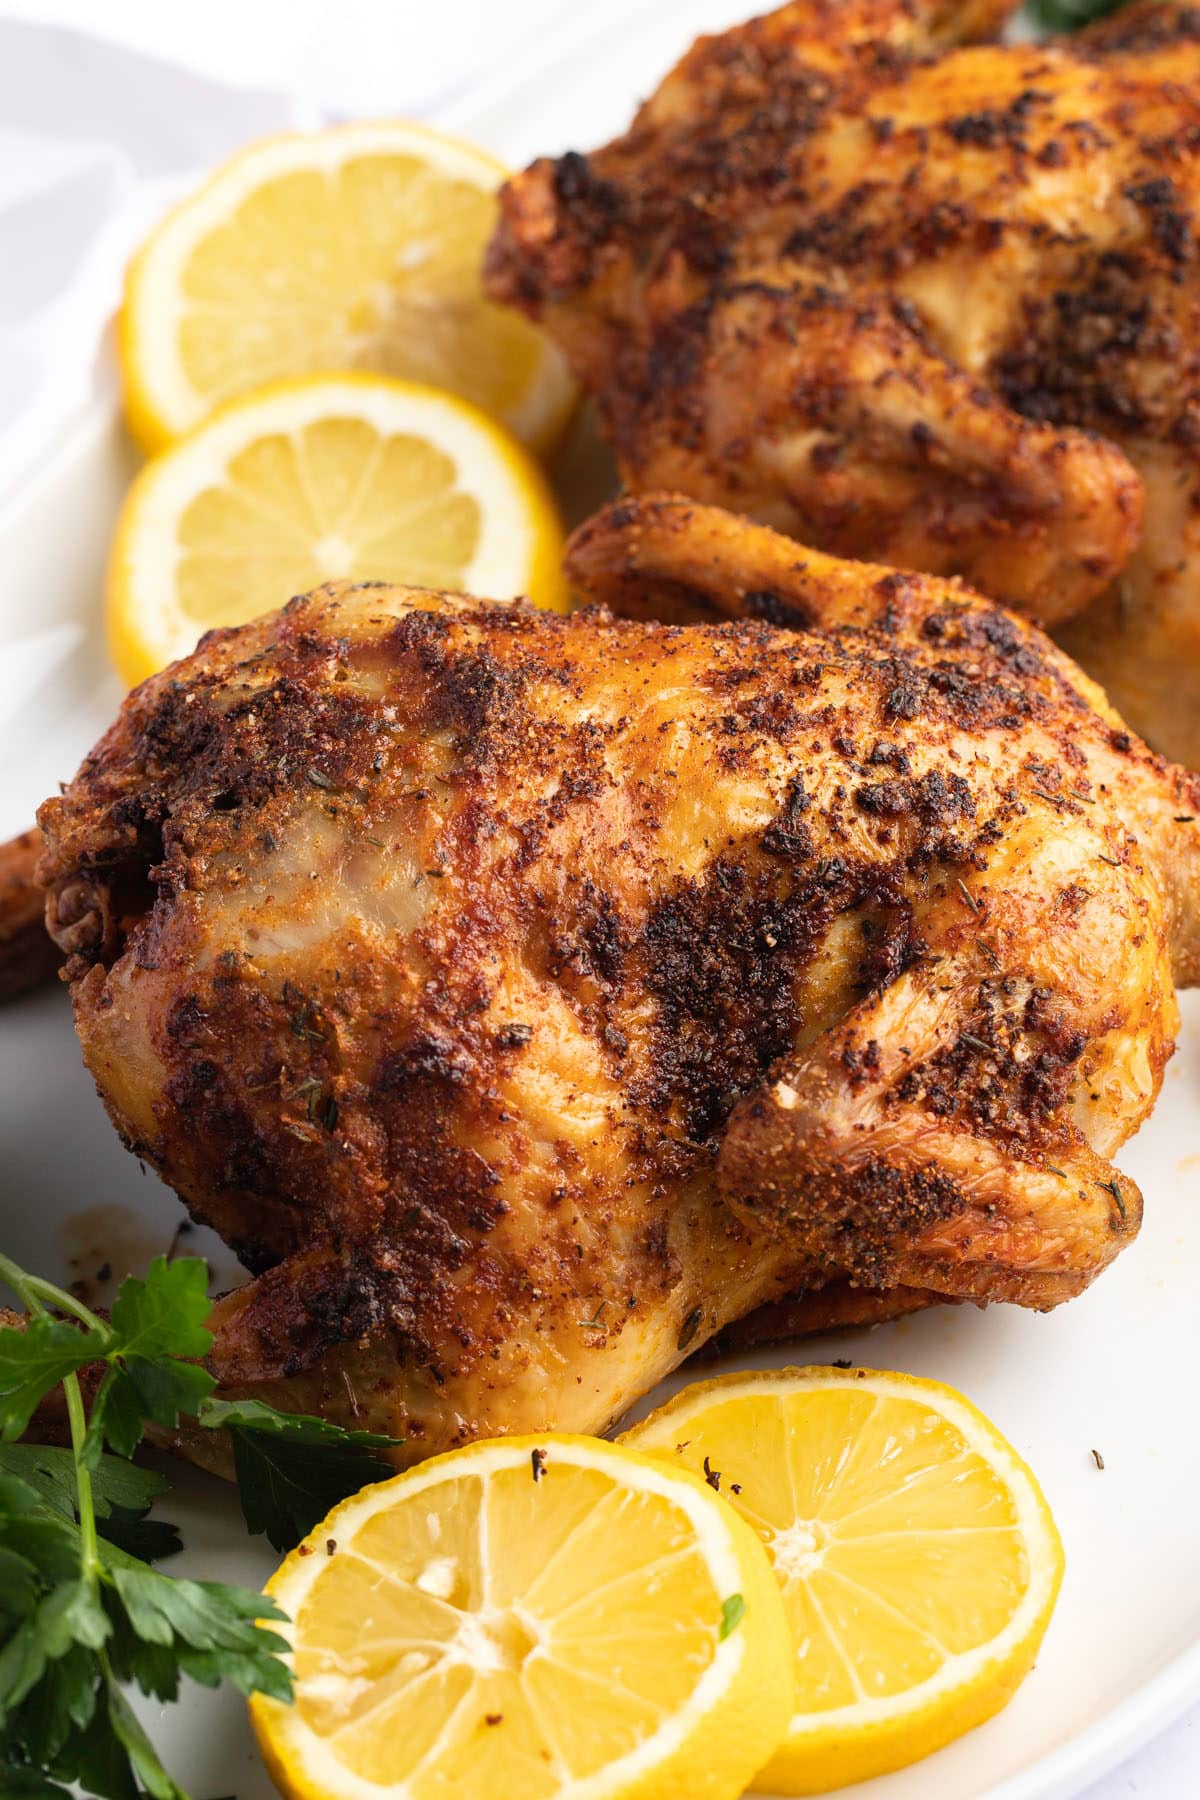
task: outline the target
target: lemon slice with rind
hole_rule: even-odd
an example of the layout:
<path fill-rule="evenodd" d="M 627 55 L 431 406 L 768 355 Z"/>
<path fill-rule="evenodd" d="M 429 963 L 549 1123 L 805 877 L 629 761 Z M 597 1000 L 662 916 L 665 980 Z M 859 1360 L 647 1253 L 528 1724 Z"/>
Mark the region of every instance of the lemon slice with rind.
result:
<path fill-rule="evenodd" d="M 479 273 L 506 168 L 486 153 L 421 125 L 383 120 L 282 135 L 259 142 L 231 160 L 160 223 L 130 266 L 118 335 L 128 421 L 143 446 L 154 451 L 194 427 L 220 403 L 270 381 L 335 370 L 364 370 L 448 388 L 482 408 L 535 450 L 556 440 L 573 406 L 577 390 L 558 351 L 528 321 L 483 299 Z"/>
<path fill-rule="evenodd" d="M 268 1768 L 284 1793 L 302 1800 L 438 1800 L 477 1795 L 492 1800 L 734 1800 L 785 1726 L 792 1707 L 787 1628 L 769 1565 L 753 1532 L 693 1474 L 596 1439 L 552 1436 L 483 1442 L 440 1457 L 345 1501 L 283 1564 L 267 1588 L 289 1616 L 296 1689 L 294 1706 L 255 1696 L 251 1715 Z"/>
<path fill-rule="evenodd" d="M 144 467 L 130 490 L 118 524 L 106 589 L 111 651 L 120 673 L 132 684 L 190 651 L 206 629 L 243 623 L 330 579 L 375 580 L 470 592 L 504 601 L 524 593 L 544 607 L 566 604 L 560 568 L 563 529 L 539 466 L 520 445 L 479 411 L 453 395 L 379 377 L 343 376 L 278 384 L 229 404 L 204 425 Z"/>
<path fill-rule="evenodd" d="M 723 1493 L 755 1529 L 770 1555 L 788 1611 L 795 1653 L 796 1713 L 778 1751 L 757 1777 L 763 1791 L 814 1794 L 914 1762 L 986 1719 L 1004 1705 L 1032 1666 L 1056 1600 L 1064 1567 L 1060 1537 L 1034 1476 L 1005 1439 L 973 1405 L 949 1387 L 905 1374 L 819 1367 L 734 1375 L 693 1386 L 632 1430 L 623 1440 L 681 1466 L 715 1470 Z"/>

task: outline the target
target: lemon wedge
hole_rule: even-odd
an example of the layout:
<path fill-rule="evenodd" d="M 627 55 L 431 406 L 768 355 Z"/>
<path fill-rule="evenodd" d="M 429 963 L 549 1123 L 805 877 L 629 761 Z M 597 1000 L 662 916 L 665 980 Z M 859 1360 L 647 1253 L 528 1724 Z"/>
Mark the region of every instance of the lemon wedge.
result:
<path fill-rule="evenodd" d="M 791 1709 L 788 1631 L 768 1562 L 753 1532 L 691 1472 L 594 1439 L 550 1435 L 479 1443 L 439 1457 L 347 1500 L 285 1561 L 267 1588 L 288 1615 L 296 1689 L 292 1707 L 256 1694 L 250 1708 L 261 1750 L 279 1788 L 299 1800 L 449 1800 L 450 1796 L 486 1796 L 488 1800 L 681 1800 L 734 1800 L 786 1725 Z"/>
<path fill-rule="evenodd" d="M 107 619 L 112 656 L 123 678 L 133 684 L 191 650 L 204 630 L 243 623 L 330 579 L 373 580 L 468 591 L 503 601 L 523 593 L 545 607 L 566 605 L 561 572 L 562 529 L 546 481 L 528 452 L 475 408 L 452 395 L 380 377 L 346 375 L 278 384 L 223 407 L 204 425 L 142 468 L 127 497 L 117 528 L 107 582 Z"/>
<path fill-rule="evenodd" d="M 217 404 L 270 381 L 335 370 L 366 370 L 446 387 L 481 407 L 534 449 L 545 449 L 558 437 L 574 404 L 576 388 L 558 351 L 526 320 L 483 299 L 479 273 L 506 168 L 484 152 L 421 126 L 385 120 L 283 135 L 257 143 L 230 161 L 156 228 L 129 268 L 119 330 L 120 359 L 129 425 L 146 450 L 157 450 L 200 422 Z"/>
<path fill-rule="evenodd" d="M 1063 1550 L 1053 1518 L 1030 1470 L 984 1416 L 954 1389 L 909 1375 L 820 1367 L 733 1375 L 690 1387 L 627 1434 L 622 1442 L 662 1455 L 674 1467 L 707 1468 L 720 1476 L 720 1491 L 756 1530 L 772 1561 L 792 1627 L 797 1710 L 781 1746 L 757 1777 L 765 1792 L 816 1793 L 896 1769 L 928 1754 L 1000 1710 L 1031 1668 L 1055 1603 L 1063 1571 Z"/>

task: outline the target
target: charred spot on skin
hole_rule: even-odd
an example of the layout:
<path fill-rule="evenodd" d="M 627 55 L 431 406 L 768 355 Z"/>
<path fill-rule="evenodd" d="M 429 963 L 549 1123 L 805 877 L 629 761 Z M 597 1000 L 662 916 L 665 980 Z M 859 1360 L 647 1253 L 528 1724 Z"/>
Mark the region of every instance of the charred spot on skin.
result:
<path fill-rule="evenodd" d="M 790 847 L 786 859 L 776 849 L 769 867 L 757 871 L 718 855 L 697 880 L 684 882 L 653 904 L 640 944 L 630 950 L 658 1003 L 650 1064 L 631 1086 L 636 1099 L 653 1108 L 678 1115 L 689 1139 L 699 1147 L 711 1142 L 740 1096 L 761 1084 L 769 1068 L 792 1044 L 797 1026 L 796 972 L 807 966 L 830 920 L 858 893 L 885 882 L 887 875 L 832 858 L 804 868 L 803 880 L 788 866 L 804 848 L 803 802 L 797 789 L 786 804 L 773 843 Z"/>
<path fill-rule="evenodd" d="M 1033 989 L 1020 1007 L 1012 1005 L 1003 976 L 989 976 L 979 984 L 972 1027 L 960 1029 L 954 1043 L 907 1070 L 896 1087 L 897 1097 L 906 1103 L 920 1103 L 934 1118 L 960 1118 L 979 1130 L 1002 1137 L 1011 1147 L 1030 1152 L 1066 1102 L 1071 1078 L 1088 1044 L 1087 1034 L 1064 1013 L 1048 990 Z"/>
<path fill-rule="evenodd" d="M 1123 190 L 1124 196 L 1147 214 L 1152 238 L 1156 246 L 1169 262 L 1179 265 L 1187 261 L 1192 243 L 1192 234 L 1190 218 L 1173 180 L 1167 175 L 1158 175 L 1142 181 L 1128 184 Z"/>
<path fill-rule="evenodd" d="M 788 601 L 768 590 L 753 590 L 746 593 L 743 599 L 743 605 L 748 616 L 780 628 L 803 630 L 810 624 L 809 616 L 801 606 Z"/>
<path fill-rule="evenodd" d="M 495 1040 L 498 1049 L 505 1050 L 525 1047 L 531 1040 L 533 1035 L 533 1026 L 523 1023 L 512 1023 L 502 1028 L 498 1033 Z"/>
<path fill-rule="evenodd" d="M 793 863 L 807 862 L 813 857 L 815 848 L 812 831 L 803 820 L 803 814 L 808 811 L 811 803 L 802 777 L 796 775 L 789 782 L 785 799 L 777 818 L 766 829 L 759 840 L 765 853 Z"/>
<path fill-rule="evenodd" d="M 565 205 L 576 207 L 593 206 L 604 213 L 608 221 L 618 217 L 623 209 L 623 197 L 615 185 L 599 178 L 594 173 L 586 154 L 572 150 L 561 155 L 553 164 L 553 179 L 556 195 Z"/>
<path fill-rule="evenodd" d="M 976 802 L 966 778 L 954 772 L 947 774 L 934 768 L 918 778 L 905 777 L 864 784 L 854 794 L 855 803 L 864 812 L 875 817 L 894 819 L 910 818 L 924 826 L 953 824 L 961 820 L 975 820 Z"/>
<path fill-rule="evenodd" d="M 895 1246 L 911 1241 L 933 1225 L 969 1212 L 969 1205 L 954 1179 L 935 1166 L 907 1169 L 876 1156 L 854 1171 L 829 1171 L 822 1184 L 820 1214 L 810 1207 L 803 1219 L 807 1248 L 814 1259 L 860 1286 L 882 1289 L 894 1285 Z M 740 1198 L 741 1205 L 765 1216 L 763 1223 L 789 1229 L 794 1221 L 792 1196 L 762 1190 L 752 1141 L 747 1144 L 745 1159 L 732 1166 L 726 1191 Z"/>
<path fill-rule="evenodd" d="M 541 1448 L 534 1448 L 530 1455 L 532 1480 L 536 1484 L 543 1478 L 547 1465 L 547 1452 Z"/>
<path fill-rule="evenodd" d="M 1026 150 L 1031 115 L 1039 104 L 1050 97 L 1047 93 L 1032 89 L 1025 89 L 1004 108 L 984 108 L 947 121 L 943 127 L 956 144 L 991 149 L 1005 146 L 1021 152 Z"/>

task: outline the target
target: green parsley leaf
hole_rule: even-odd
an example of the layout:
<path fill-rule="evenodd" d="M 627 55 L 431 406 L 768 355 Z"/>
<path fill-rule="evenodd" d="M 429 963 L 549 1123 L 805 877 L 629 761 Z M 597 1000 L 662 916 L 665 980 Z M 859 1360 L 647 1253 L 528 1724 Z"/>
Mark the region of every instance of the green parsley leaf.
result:
<path fill-rule="evenodd" d="M 188 1796 L 172 1779 L 163 1766 L 149 1739 L 121 1690 L 115 1683 L 108 1682 L 107 1711 L 113 1733 L 127 1754 L 130 1767 L 153 1800 L 188 1800 Z"/>
<path fill-rule="evenodd" d="M 7 1726 L 10 1717 L 41 1679 L 47 1665 L 47 1658 L 40 1640 L 35 1611 L 33 1616 L 24 1620 L 0 1650 L 0 1730 Z"/>
<path fill-rule="evenodd" d="M 35 1769 L 23 1768 L 0 1760 L 0 1794 L 4 1794 L 6 1800 L 71 1800 L 69 1790 L 49 1780 Z"/>
<path fill-rule="evenodd" d="M 95 1708 L 97 1695 L 96 1660 L 84 1645 L 72 1647 L 64 1656 L 49 1664 L 40 1682 L 32 1691 L 22 1714 L 22 1742 L 26 1757 L 39 1768 L 51 1768 L 65 1748 L 74 1728 L 83 1729 L 89 1724 Z"/>
<path fill-rule="evenodd" d="M 39 1402 L 80 1366 L 104 1353 L 108 1339 L 98 1333 L 81 1330 L 78 1326 L 44 1316 L 31 1318 L 25 1328 L 9 1327 L 0 1328 L 0 1436 L 9 1441 L 22 1437 Z"/>
<path fill-rule="evenodd" d="M 177 1527 L 169 1521 L 147 1519 L 133 1513 L 114 1508 L 107 1517 L 98 1522 L 98 1531 L 102 1541 L 101 1555 L 111 1562 L 115 1553 L 120 1552 L 140 1562 L 157 1563 L 178 1553 L 183 1548 Z"/>
<path fill-rule="evenodd" d="M 278 1655 L 289 1648 L 287 1640 L 262 1625 L 260 1620 L 285 1618 L 272 1601 L 260 1593 L 227 1584 L 173 1579 L 148 1569 L 114 1569 L 112 1579 L 132 1632 L 141 1643 L 172 1649 L 183 1671 L 213 1686 L 228 1678 L 245 1694 L 257 1689 L 288 1701 L 291 1697 L 291 1674 Z"/>
<path fill-rule="evenodd" d="M 56 1446 L 20 1443 L 0 1445 L 0 1473 L 16 1476 L 39 1495 L 43 1503 L 64 1518 L 75 1518 L 77 1492 L 73 1453 L 68 1449 Z M 102 1456 L 92 1471 L 92 1490 L 98 1519 L 107 1518 L 114 1509 L 142 1514 L 148 1511 L 155 1500 L 170 1491 L 170 1484 L 160 1472 L 138 1466 L 116 1456 Z"/>
<path fill-rule="evenodd" d="M 156 1561 L 176 1553 L 182 1547 L 176 1527 L 168 1522 L 145 1519 L 153 1501 L 170 1490 L 166 1477 L 115 1456 L 99 1456 L 91 1472 L 92 1492 L 99 1535 L 142 1561 Z M 76 1520 L 77 1487 L 73 1452 L 64 1448 L 21 1443 L 0 1446 L 0 1474 L 14 1474 L 36 1492 L 46 1508 L 62 1520 Z"/>
<path fill-rule="evenodd" d="M 12 1712 L 23 1703 L 57 1660 L 73 1657 L 77 1649 L 96 1651 L 104 1644 L 112 1628 L 95 1587 L 78 1576 L 51 1589 L 0 1650 L 0 1728 L 6 1725 Z"/>
<path fill-rule="evenodd" d="M 263 1534 L 280 1553 L 295 1547 L 338 1501 L 394 1473 L 392 1465 L 376 1454 L 401 1442 L 380 1434 L 348 1430 L 312 1415 L 283 1413 L 259 1401 L 209 1401 L 199 1410 L 198 1423 L 211 1428 L 222 1428 L 229 1432 L 243 1511 L 249 1531 Z"/>
<path fill-rule="evenodd" d="M 35 1619 L 41 1649 L 49 1661 L 66 1655 L 76 1643 L 92 1649 L 100 1649 L 112 1631 L 108 1617 L 94 1585 L 80 1578 L 56 1586 L 38 1608 Z"/>
<path fill-rule="evenodd" d="M 109 1650 L 110 1665 L 122 1681 L 135 1684 L 145 1693 L 161 1701 L 168 1702 L 178 1698 L 181 1671 L 174 1645 L 149 1644 L 138 1638 L 122 1607 L 114 1606 L 113 1611 L 114 1631 Z"/>
<path fill-rule="evenodd" d="M 79 1571 L 79 1532 L 75 1526 L 46 1507 L 33 1487 L 13 1476 L 0 1475 L 0 1546 L 26 1559 L 37 1568 L 44 1584 L 70 1580 Z"/>
<path fill-rule="evenodd" d="M 27 1617 L 36 1606 L 39 1593 L 38 1569 L 28 1558 L 9 1548 L 0 1546 L 0 1622 L 5 1617 L 19 1619 Z"/>
<path fill-rule="evenodd" d="M 314 1415 L 283 1412 L 259 1400 L 211 1401 L 204 1405 L 198 1415 L 198 1422 L 207 1427 L 232 1427 L 260 1431 L 298 1443 L 335 1445 L 372 1449 L 400 1448 L 405 1441 L 382 1434 L 349 1429 Z"/>
<path fill-rule="evenodd" d="M 100 1800 L 142 1800 L 143 1790 L 134 1776 L 130 1757 L 114 1726 L 109 1703 L 111 1684 L 101 1671 L 97 1684 L 96 1702 L 91 1719 L 84 1729 L 70 1733 L 50 1772 L 57 1779 L 78 1782 L 88 1795 L 98 1796 Z M 176 1800 L 188 1800 L 180 1791 Z"/>
<path fill-rule="evenodd" d="M 173 1429 L 181 1417 L 193 1415 L 216 1385 L 211 1375 L 194 1359 L 207 1355 L 213 1338 L 205 1323 L 210 1308 L 207 1265 L 198 1257 L 168 1261 L 161 1255 L 152 1262 L 144 1278 L 127 1277 L 120 1286 L 110 1313 L 112 1336 L 107 1351 L 109 1367 L 93 1401 L 88 1438 L 89 1462 L 98 1455 L 101 1443 L 107 1440 L 119 1455 L 129 1457 L 138 1446 L 146 1419 Z"/>
<path fill-rule="evenodd" d="M 122 1281 L 109 1314 L 116 1340 L 114 1348 L 119 1356 L 154 1360 L 202 1357 L 212 1348 L 212 1335 L 205 1323 L 212 1306 L 207 1294 L 208 1268 L 201 1258 L 185 1257 L 170 1261 L 161 1255 L 152 1260 L 144 1279 L 129 1277 Z"/>
<path fill-rule="evenodd" d="M 746 1612 L 746 1604 L 743 1595 L 739 1592 L 726 1597 L 722 1603 L 719 1633 L 719 1641 L 723 1641 L 730 1636 L 741 1622 Z"/>
<path fill-rule="evenodd" d="M 143 1438 L 144 1415 L 135 1386 L 118 1366 L 110 1366 L 106 1370 L 93 1398 L 83 1460 L 90 1471 L 98 1466 L 106 1440 L 119 1459 L 131 1457 Z"/>
<path fill-rule="evenodd" d="M 174 1527 L 146 1517 L 153 1503 L 169 1488 L 162 1476 L 128 1462 L 147 1418 L 169 1426 L 208 1407 L 214 1382 L 200 1361 L 210 1347 L 206 1267 L 196 1259 L 155 1260 L 144 1279 L 123 1282 L 107 1324 L 71 1296 L 0 1256 L 0 1275 L 31 1307 L 26 1329 L 0 1329 L 0 1422 L 8 1439 L 22 1431 L 40 1401 L 57 1385 L 64 1385 L 71 1448 L 0 1441 L 0 1793 L 35 1800 L 65 1800 L 72 1783 L 99 1800 L 188 1800 L 164 1766 L 119 1684 L 135 1685 L 158 1700 L 177 1699 L 181 1677 L 292 1699 L 287 1641 L 266 1623 L 284 1618 L 274 1603 L 257 1593 L 220 1583 L 170 1579 L 148 1562 L 180 1547 Z M 324 1456 L 345 1458 L 349 1468 L 389 1440 L 338 1431 L 318 1420 L 289 1420 L 250 1404 L 219 1409 L 210 1420 L 258 1441 L 272 1437 L 321 1467 Z M 88 1419 L 77 1371 L 86 1361 L 103 1364 Z M 371 1476 L 389 1471 L 371 1457 Z M 122 1455 L 105 1454 L 106 1440 Z"/>
<path fill-rule="evenodd" d="M 131 1456 L 142 1439 L 144 1421 L 149 1420 L 173 1429 L 182 1416 L 192 1416 L 216 1385 L 213 1378 L 203 1366 L 171 1357 L 155 1363 L 139 1357 L 128 1357 L 108 1370 L 93 1404 L 89 1434 L 89 1456 L 98 1455 L 101 1441 L 106 1439 L 119 1456 Z"/>

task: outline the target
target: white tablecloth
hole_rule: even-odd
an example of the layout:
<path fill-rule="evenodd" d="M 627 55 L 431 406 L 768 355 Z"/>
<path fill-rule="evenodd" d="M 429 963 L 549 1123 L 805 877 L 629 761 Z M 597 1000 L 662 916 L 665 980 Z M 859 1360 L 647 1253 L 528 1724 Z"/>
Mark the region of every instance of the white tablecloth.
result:
<path fill-rule="evenodd" d="M 125 257 L 165 190 L 185 171 L 206 166 L 254 134 L 319 116 L 382 113 L 430 114 L 564 24 L 575 25 L 598 0 L 323 0 L 204 0 L 204 4 L 163 4 L 158 0 L 0 0 L 0 490 L 0 500 L 94 383 L 110 379 L 107 361 L 96 354 L 98 328 L 111 311 Z M 1137 1756 L 1088 1790 L 1086 1800 L 1194 1800 L 1200 1792 L 1200 1707 Z"/>

